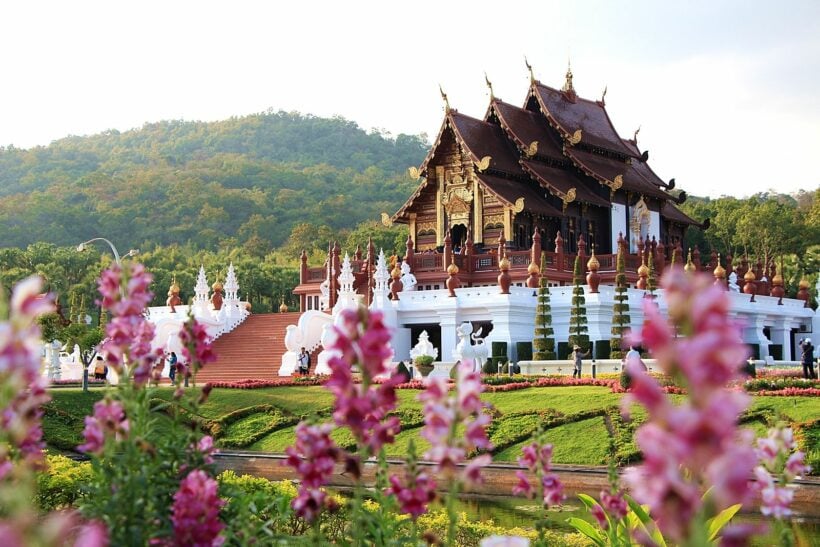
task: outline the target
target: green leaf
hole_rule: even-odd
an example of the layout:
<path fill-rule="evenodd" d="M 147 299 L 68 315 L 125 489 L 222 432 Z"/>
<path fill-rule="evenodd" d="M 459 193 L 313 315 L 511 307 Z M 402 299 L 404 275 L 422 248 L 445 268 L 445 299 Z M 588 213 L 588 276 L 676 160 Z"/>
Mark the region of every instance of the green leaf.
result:
<path fill-rule="evenodd" d="M 580 493 L 577 495 L 580 500 L 587 508 L 591 510 L 596 504 L 597 506 L 597 501 L 593 498 L 586 494 Z"/>
<path fill-rule="evenodd" d="M 742 506 L 742 504 L 736 504 L 725 509 L 711 519 L 707 520 L 706 524 L 708 532 L 709 541 L 714 541 L 717 537 L 720 531 L 734 516 L 738 512 Z"/>
<path fill-rule="evenodd" d="M 603 547 L 606 545 L 603 537 L 599 530 L 597 529 L 589 523 L 577 517 L 573 517 L 566 520 L 567 523 L 579 532 L 588 537 L 598 546 Z"/>

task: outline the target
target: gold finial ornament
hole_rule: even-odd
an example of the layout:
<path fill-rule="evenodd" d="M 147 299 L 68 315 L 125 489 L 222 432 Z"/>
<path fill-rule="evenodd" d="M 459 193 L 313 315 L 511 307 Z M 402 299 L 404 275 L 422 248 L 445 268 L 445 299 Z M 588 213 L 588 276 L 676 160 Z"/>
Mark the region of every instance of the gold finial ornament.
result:
<path fill-rule="evenodd" d="M 540 268 L 535 262 L 531 262 L 528 267 L 527 271 L 529 275 L 535 274 L 539 274 L 540 272 Z"/>
<path fill-rule="evenodd" d="M 573 146 L 577 145 L 581 140 L 583 134 L 581 129 L 577 129 L 568 139 L 569 143 Z"/>
<path fill-rule="evenodd" d="M 478 162 L 475 162 L 476 169 L 480 172 L 484 171 L 489 167 L 491 159 L 490 155 L 482 157 Z"/>
<path fill-rule="evenodd" d="M 394 279 L 398 279 L 402 276 L 399 266 L 397 261 L 391 273 L 391 277 Z"/>
<path fill-rule="evenodd" d="M 748 282 L 751 281 L 755 281 L 756 277 L 752 269 L 751 268 L 745 273 L 744 278 L 744 280 Z"/>
<path fill-rule="evenodd" d="M 179 294 L 180 290 L 181 290 L 178 284 L 177 283 L 176 278 L 177 277 L 173 276 L 172 284 L 169 288 L 169 296 L 172 294 Z"/>
<path fill-rule="evenodd" d="M 381 214 L 381 223 L 386 227 L 390 227 L 394 224 L 391 218 L 387 213 L 383 212 Z"/>
<path fill-rule="evenodd" d="M 510 268 L 510 262 L 506 255 L 505 253 L 499 263 L 499 266 L 500 270 L 504 271 L 508 271 Z"/>
<path fill-rule="evenodd" d="M 485 82 L 490 92 L 490 99 L 491 101 L 495 100 L 492 84 L 488 78 L 486 71 L 484 73 L 485 78 Z"/>
<path fill-rule="evenodd" d="M 526 55 L 525 57 L 525 64 L 529 72 L 530 78 L 530 82 L 531 84 L 535 83 L 535 80 L 533 71 L 532 67 L 528 62 Z"/>
<path fill-rule="evenodd" d="M 449 113 L 451 109 L 449 103 L 447 95 L 443 90 L 440 84 L 439 83 L 439 88 L 441 96 L 445 104 L 445 110 L 448 114 Z"/>
<path fill-rule="evenodd" d="M 633 140 L 636 144 L 637 142 L 638 135 L 641 129 L 641 126 L 639 126 L 634 132 L 633 136 Z"/>
<path fill-rule="evenodd" d="M 648 276 L 649 272 L 649 268 L 646 264 L 646 262 L 645 258 L 642 258 L 642 262 L 640 267 L 638 268 L 637 272 L 639 276 L 644 277 Z"/>
<path fill-rule="evenodd" d="M 609 86 L 605 86 L 605 88 L 603 91 L 601 99 L 601 103 L 604 104 L 605 104 L 605 98 L 607 93 L 608 87 Z"/>
<path fill-rule="evenodd" d="M 565 78 L 565 83 L 562 91 L 566 93 L 575 93 L 573 85 L 573 74 L 572 74 L 570 61 L 568 59 L 568 67 Z"/>
<path fill-rule="evenodd" d="M 591 271 L 596 271 L 600 268 L 600 264 L 595 254 L 594 247 L 591 252 L 591 255 L 587 263 L 587 269 Z M 648 267 L 647 272 L 648 274 Z"/>
<path fill-rule="evenodd" d="M 283 295 L 280 299 L 280 304 L 279 309 L 280 313 L 287 313 L 289 309 L 287 305 L 286 305 L 284 301 L 284 297 Z"/>
<path fill-rule="evenodd" d="M 688 252 L 687 258 L 687 262 L 684 267 L 684 271 L 688 273 L 693 273 L 696 269 L 696 268 L 692 260 L 692 253 L 691 248 Z"/>
<path fill-rule="evenodd" d="M 722 267 L 720 260 L 720 254 L 718 254 L 717 259 L 717 265 L 713 272 L 715 278 L 722 279 L 726 278 L 726 272 L 725 268 Z"/>
<path fill-rule="evenodd" d="M 772 281 L 774 285 L 783 285 L 784 281 L 784 279 L 780 272 L 777 272 L 774 277 Z"/>
<path fill-rule="evenodd" d="M 213 283 L 212 288 L 215 291 L 222 291 L 223 289 L 223 284 L 219 281 L 218 280 Z"/>
<path fill-rule="evenodd" d="M 807 290 L 809 287 L 809 282 L 807 278 L 806 277 L 802 277 L 802 278 L 798 285 L 799 289 Z"/>
<path fill-rule="evenodd" d="M 448 274 L 453 275 L 458 274 L 459 270 L 458 266 L 451 262 L 447 269 Z"/>

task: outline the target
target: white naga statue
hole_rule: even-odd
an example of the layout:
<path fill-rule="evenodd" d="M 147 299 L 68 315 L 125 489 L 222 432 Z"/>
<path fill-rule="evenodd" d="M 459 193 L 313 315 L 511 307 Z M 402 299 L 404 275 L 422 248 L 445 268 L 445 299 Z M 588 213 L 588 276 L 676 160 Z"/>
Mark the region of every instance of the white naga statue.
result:
<path fill-rule="evenodd" d="M 425 329 L 419 336 L 418 342 L 410 351 L 410 356 L 412 362 L 418 357 L 425 356 L 431 356 L 435 360 L 438 356 L 438 350 L 429 340 L 429 336 Z"/>
<path fill-rule="evenodd" d="M 481 336 L 481 330 L 472 335 L 472 324 L 469 322 L 463 322 L 456 330 L 459 341 L 456 347 L 453 351 L 453 356 L 456 361 L 461 361 L 465 359 L 472 359 L 474 362 L 474 370 L 479 372 L 488 358 L 489 352 L 484 340 Z M 474 343 L 469 342 L 472 339 Z"/>
<path fill-rule="evenodd" d="M 417 280 L 415 276 L 411 271 L 410 265 L 405 261 L 400 264 L 402 288 L 402 292 L 407 292 L 415 290 L 417 284 Z"/>
<path fill-rule="evenodd" d="M 733 271 L 729 276 L 729 280 L 728 287 L 730 291 L 736 292 L 740 292 L 740 289 L 737 283 L 737 277 L 738 279 L 737 273 Z"/>

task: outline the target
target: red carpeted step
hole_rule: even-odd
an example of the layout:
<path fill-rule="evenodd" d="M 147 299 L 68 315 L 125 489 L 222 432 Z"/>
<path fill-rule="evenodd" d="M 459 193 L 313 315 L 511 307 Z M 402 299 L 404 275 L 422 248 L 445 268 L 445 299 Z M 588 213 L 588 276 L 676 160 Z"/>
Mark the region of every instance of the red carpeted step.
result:
<path fill-rule="evenodd" d="M 210 381 L 234 381 L 247 378 L 264 379 L 274 379 L 278 377 L 282 356 L 286 351 L 284 340 L 287 325 L 297 324 L 300 313 L 290 313 L 252 314 L 238 327 L 233 331 L 223 335 L 215 341 L 213 348 L 217 356 L 217 361 L 206 366 L 197 376 L 197 383 L 203 383 Z"/>

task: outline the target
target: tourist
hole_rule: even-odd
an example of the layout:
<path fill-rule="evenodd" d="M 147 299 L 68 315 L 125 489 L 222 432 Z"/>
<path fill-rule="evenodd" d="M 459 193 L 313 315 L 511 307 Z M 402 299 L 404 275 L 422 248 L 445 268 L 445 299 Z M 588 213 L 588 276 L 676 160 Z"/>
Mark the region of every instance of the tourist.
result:
<path fill-rule="evenodd" d="M 806 379 L 811 379 L 815 378 L 814 363 L 813 346 L 809 338 L 805 338 L 800 344 L 802 351 L 801 360 L 803 367 L 803 377 Z"/>
<path fill-rule="evenodd" d="M 582 364 L 582 358 L 590 355 L 590 350 L 583 354 L 580 345 L 574 345 L 572 354 L 571 355 L 571 359 L 574 363 L 573 378 L 581 378 Z"/>
<path fill-rule="evenodd" d="M 98 380 L 105 380 L 107 376 L 108 372 L 108 368 L 105 364 L 102 356 L 98 355 L 96 358 L 96 362 L 94 370 L 94 378 Z"/>
<path fill-rule="evenodd" d="M 637 360 L 640 364 L 643 370 L 647 370 L 646 364 L 642 361 L 640 352 L 636 348 L 635 346 L 630 346 L 630 350 L 627 353 L 624 359 L 623 364 L 625 365 L 631 361 L 629 360 Z"/>
<path fill-rule="evenodd" d="M 310 357 L 307 352 L 305 347 L 302 347 L 300 353 L 298 357 L 299 367 L 299 373 L 302 375 L 307 375 L 309 371 L 310 361 Z"/>
<path fill-rule="evenodd" d="M 177 370 L 177 363 L 178 359 L 174 351 L 172 351 L 168 359 L 169 367 L 169 377 L 172 383 L 175 383 L 175 379 Z"/>

